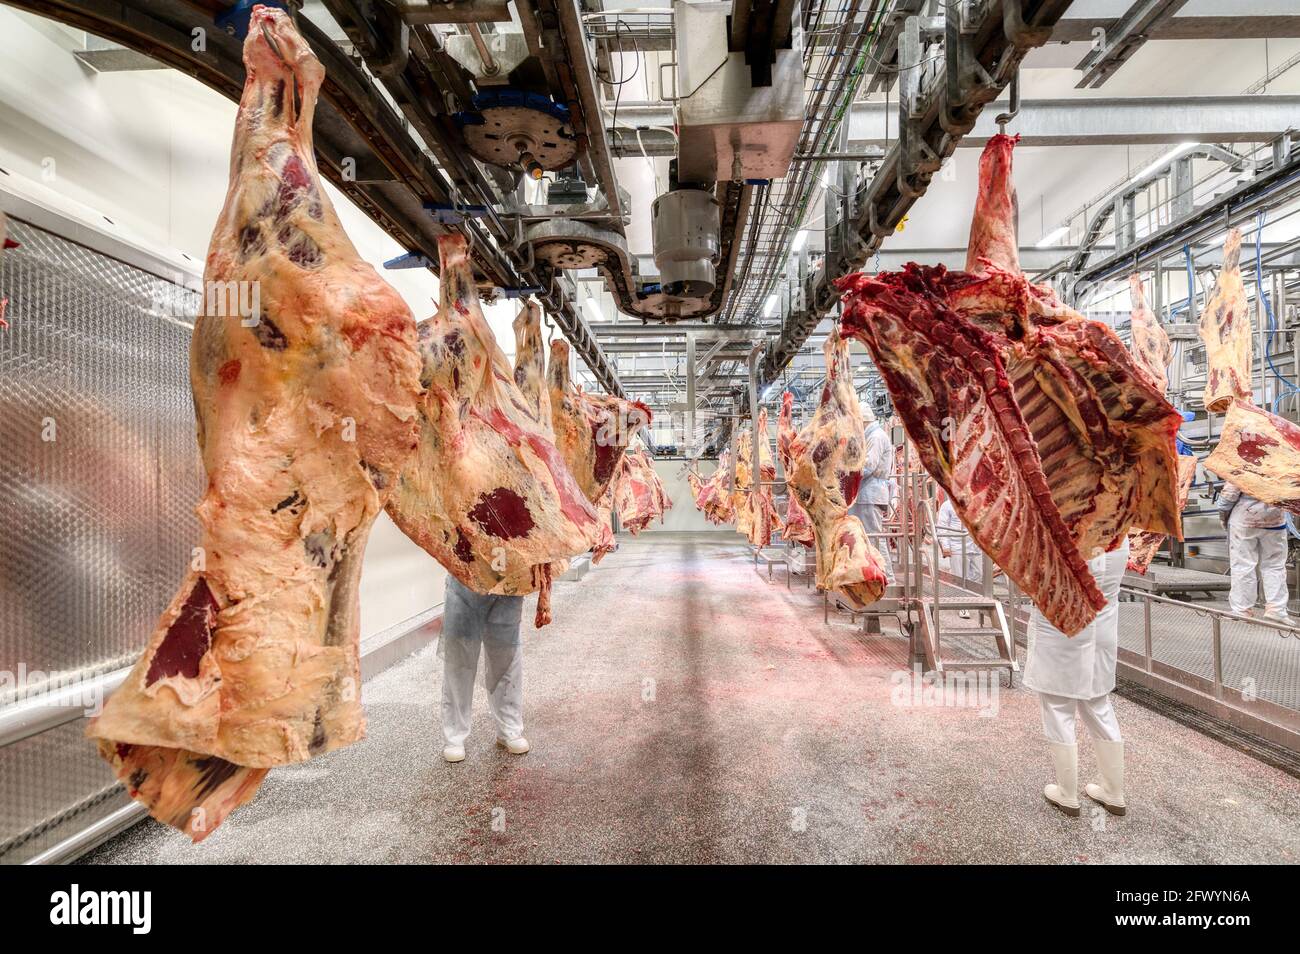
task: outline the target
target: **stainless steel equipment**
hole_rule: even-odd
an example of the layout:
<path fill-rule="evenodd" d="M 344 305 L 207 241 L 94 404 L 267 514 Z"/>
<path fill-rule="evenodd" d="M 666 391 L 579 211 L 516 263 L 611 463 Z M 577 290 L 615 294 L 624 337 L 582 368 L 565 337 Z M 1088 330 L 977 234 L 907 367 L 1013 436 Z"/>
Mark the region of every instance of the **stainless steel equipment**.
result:
<path fill-rule="evenodd" d="M 800 5 L 793 4 L 789 48 L 775 50 L 770 85 L 755 86 L 745 51 L 729 51 L 728 17 L 733 3 L 690 3 L 678 0 L 673 8 L 678 51 L 675 71 L 679 149 L 679 175 L 682 181 L 709 182 L 719 180 L 769 180 L 786 176 L 804 124 L 805 103 L 804 60 Z"/>
<path fill-rule="evenodd" d="M 720 206 L 712 193 L 701 189 L 683 188 L 660 195 L 652 204 L 652 221 L 654 260 L 660 271 L 661 291 L 670 299 L 708 297 L 716 286 L 716 265 L 720 250 Z"/>

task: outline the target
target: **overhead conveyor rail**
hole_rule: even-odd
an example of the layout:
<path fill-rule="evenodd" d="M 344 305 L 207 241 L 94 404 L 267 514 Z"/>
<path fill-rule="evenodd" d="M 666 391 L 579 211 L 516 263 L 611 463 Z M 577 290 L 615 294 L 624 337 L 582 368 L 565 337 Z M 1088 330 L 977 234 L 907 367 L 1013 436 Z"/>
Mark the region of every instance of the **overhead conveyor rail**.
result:
<path fill-rule="evenodd" d="M 339 18 L 373 73 L 407 113 L 399 115 L 368 73 L 309 19 L 299 16 L 298 26 L 327 70 L 314 125 L 314 137 L 323 174 L 401 245 L 423 256 L 433 271 L 438 260 L 437 236 L 453 229 L 470 238 L 476 270 L 486 283 L 503 288 L 542 287 L 538 298 L 606 391 L 625 397 L 613 365 L 606 359 L 564 280 L 547 274 L 514 252 L 514 226 L 493 215 L 442 225 L 430 213 L 430 208 L 467 204 L 491 206 L 492 187 L 475 165 L 448 143 L 447 117 L 426 111 L 428 102 L 442 102 L 444 89 L 399 46 L 410 38 L 399 23 L 380 24 L 349 0 L 328 0 L 326 6 Z M 236 102 L 243 88 L 242 39 L 218 25 L 213 5 L 180 0 L 2 0 L 9 5 L 72 25 L 150 56 L 189 75 Z M 439 161 L 435 163 L 424 151 L 421 139 Z M 411 133 L 412 124 L 422 134 L 419 141 Z"/>

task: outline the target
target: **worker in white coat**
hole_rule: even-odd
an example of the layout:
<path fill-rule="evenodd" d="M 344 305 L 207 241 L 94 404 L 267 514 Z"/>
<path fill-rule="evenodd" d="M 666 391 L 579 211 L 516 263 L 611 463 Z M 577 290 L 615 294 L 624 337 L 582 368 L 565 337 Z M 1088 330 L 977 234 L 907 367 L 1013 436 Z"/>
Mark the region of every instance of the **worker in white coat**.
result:
<path fill-rule="evenodd" d="M 529 743 L 523 734 L 522 701 L 523 683 L 521 625 L 524 598 L 520 596 L 485 595 L 475 593 L 449 575 L 445 598 L 443 624 L 439 652 L 444 658 L 442 701 L 443 756 L 447 762 L 459 762 L 465 758 L 465 742 L 470 730 L 474 686 L 481 646 L 484 658 L 484 684 L 488 697 L 488 708 L 497 729 L 497 744 L 514 755 L 529 752 Z"/>
<path fill-rule="evenodd" d="M 866 424 L 864 436 L 865 446 L 865 461 L 861 474 L 862 478 L 856 501 L 852 503 L 851 512 L 860 519 L 872 543 L 881 554 L 888 583 L 894 583 L 893 563 L 887 539 L 872 535 L 882 533 L 891 503 L 890 479 L 894 462 L 893 446 L 887 433 L 868 404 L 864 401 L 861 405 L 862 416 Z"/>
<path fill-rule="evenodd" d="M 1253 615 L 1257 597 L 1257 581 L 1262 581 L 1266 616 L 1285 623 L 1293 622 L 1288 616 L 1289 595 L 1285 567 L 1288 550 L 1288 535 L 1285 526 L 1285 514 L 1280 508 L 1252 497 L 1230 482 L 1225 482 L 1217 503 L 1220 520 L 1228 534 L 1231 583 L 1229 603 L 1232 612 L 1244 615 Z"/>
<path fill-rule="evenodd" d="M 1115 684 L 1119 614 L 1118 596 L 1130 550 L 1127 538 L 1119 548 L 1091 559 L 1087 564 L 1107 603 L 1087 626 L 1070 638 L 1050 623 L 1036 607 L 1031 614 L 1024 685 L 1039 694 L 1043 729 L 1051 751 L 1057 781 L 1044 787 L 1044 797 L 1068 816 L 1079 816 L 1076 716 L 1083 721 L 1092 736 L 1101 782 L 1085 785 L 1085 794 L 1113 815 L 1125 815 L 1123 740 L 1109 695 Z"/>
<path fill-rule="evenodd" d="M 937 527 L 940 532 L 939 543 L 942 557 L 947 557 L 946 566 L 941 567 L 958 576 L 963 576 L 963 558 L 965 562 L 964 576 L 966 580 L 977 584 L 982 581 L 983 553 L 973 539 L 957 514 L 950 497 L 941 490 L 944 498 L 936 518 Z"/>

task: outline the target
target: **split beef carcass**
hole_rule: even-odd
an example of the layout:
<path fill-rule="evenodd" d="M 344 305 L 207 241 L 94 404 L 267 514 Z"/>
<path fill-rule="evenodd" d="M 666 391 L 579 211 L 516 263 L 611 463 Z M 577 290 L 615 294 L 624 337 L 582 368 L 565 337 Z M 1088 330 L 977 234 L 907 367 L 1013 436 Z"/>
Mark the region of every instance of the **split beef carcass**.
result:
<path fill-rule="evenodd" d="M 1158 319 L 1146 303 L 1141 277 L 1135 273 L 1130 276 L 1131 316 L 1131 350 L 1138 366 L 1147 373 L 1157 390 L 1162 394 L 1166 392 L 1168 384 L 1168 366 L 1171 359 L 1171 347 L 1169 339 Z"/>
<path fill-rule="evenodd" d="M 189 572 L 131 673 L 87 728 L 118 777 L 154 817 L 201 840 L 254 793 L 271 766 L 300 762 L 363 738 L 358 653 L 358 584 L 368 535 L 418 437 L 419 362 L 414 321 L 402 298 L 355 252 L 318 177 L 311 136 L 312 115 L 325 72 L 284 12 L 256 7 L 244 49 L 246 80 L 236 120 L 229 192 L 213 235 L 204 273 L 208 294 L 191 341 L 191 381 L 208 488 L 197 509 L 202 535 Z M 252 308 L 235 308 L 240 289 Z"/>
<path fill-rule="evenodd" d="M 528 301 L 512 323 L 515 336 L 515 355 L 513 373 L 515 383 L 538 424 L 539 432 L 555 441 L 552 419 L 552 398 L 547 385 L 544 348 L 541 333 L 541 309 L 536 303 Z"/>
<path fill-rule="evenodd" d="M 1109 328 L 1078 315 L 1059 301 L 1050 287 L 1031 284 L 1019 271 L 1012 223 L 1011 137 L 993 136 L 982 157 L 969 272 L 909 264 L 902 272 L 847 276 L 838 283 L 844 294 L 843 330 L 863 341 L 871 351 L 924 467 L 946 490 L 977 544 L 1029 595 L 1053 624 L 1069 635 L 1079 631 L 1105 603 L 1084 559 L 1116 547 L 1132 527 L 1181 536 L 1174 440 L 1181 419 Z"/>
<path fill-rule="evenodd" d="M 1251 377 L 1253 357 L 1253 337 L 1248 305 L 1239 265 L 1242 237 L 1240 230 L 1232 227 L 1227 234 L 1223 255 L 1223 263 L 1213 290 L 1202 314 L 1199 331 L 1206 349 L 1207 363 L 1207 378 L 1203 401 L 1207 410 L 1219 413 L 1227 412 L 1234 398 L 1249 402 L 1252 398 Z"/>
<path fill-rule="evenodd" d="M 751 467 L 750 477 L 752 485 L 745 496 L 743 505 L 746 514 L 745 531 L 748 540 L 752 545 L 763 547 L 770 545 L 774 533 L 780 533 L 783 527 L 775 505 L 772 486 L 776 478 L 776 470 L 767 431 L 767 408 L 760 408 L 758 419 L 759 451 L 758 457 L 760 465 L 756 481 Z"/>
<path fill-rule="evenodd" d="M 766 432 L 766 409 L 760 409 L 759 425 L 762 438 L 759 443 L 757 478 L 753 460 L 754 433 L 752 427 L 741 425 L 735 443 L 737 454 L 734 486 L 730 490 L 730 507 L 738 532 L 757 545 L 769 544 L 773 527 L 779 528 L 779 519 L 771 498 L 770 483 L 775 480 L 775 465 L 771 445 Z M 763 482 L 768 482 L 766 497 L 754 495 L 763 490 Z"/>
<path fill-rule="evenodd" d="M 813 523 L 816 554 L 816 579 L 819 589 L 837 593 L 855 607 L 864 607 L 882 598 L 887 582 L 882 558 L 868 538 L 860 520 L 847 512 L 858 493 L 865 458 L 864 427 L 849 365 L 848 344 L 834 327 L 824 343 L 828 377 L 815 415 L 790 444 L 791 465 L 786 479 Z"/>
<path fill-rule="evenodd" d="M 550 405 L 556 444 L 583 492 L 595 506 L 600 519 L 599 536 L 592 550 L 592 564 L 596 564 L 616 546 L 611 524 L 615 480 L 631 437 L 652 421 L 651 411 L 643 403 L 626 400 L 615 396 L 590 394 L 573 385 L 569 371 L 570 349 L 568 343 L 558 338 L 551 345 L 550 362 L 547 375 Z"/>
<path fill-rule="evenodd" d="M 717 525 L 730 524 L 735 518 L 730 489 L 731 476 L 730 471 L 730 450 L 726 449 L 720 454 L 716 470 L 706 479 L 692 473 L 689 482 L 695 494 L 695 504 L 710 522 Z"/>
<path fill-rule="evenodd" d="M 661 518 L 672 504 L 647 452 L 642 447 L 629 450 L 624 454 L 614 486 L 614 504 L 621 526 L 635 536 L 656 518 Z"/>
<path fill-rule="evenodd" d="M 515 595 L 539 592 L 535 625 L 544 627 L 550 620 L 550 594 L 554 565 L 591 548 L 598 538 L 599 518 L 551 439 L 551 433 L 520 388 L 481 311 L 463 236 L 440 235 L 440 308 L 434 316 L 419 323 L 419 344 L 423 365 L 421 383 L 428 389 L 420 407 L 420 434 L 416 452 L 408 462 L 386 509 L 399 528 L 469 589 L 482 594 Z"/>
<path fill-rule="evenodd" d="M 1278 506 L 1293 514 L 1300 515 L 1300 426 L 1242 400 L 1234 400 L 1229 408 L 1216 449 L 1204 461 L 1205 468 L 1219 477 L 1236 485 L 1246 494 L 1264 502 Z"/>
<path fill-rule="evenodd" d="M 1167 534 L 1137 529 L 1130 531 L 1130 554 L 1127 565 L 1129 570 L 1145 575 L 1154 557 L 1167 538 Z M 1178 496 L 1178 503 L 1180 510 L 1185 506 L 1195 474 L 1198 460 L 1195 456 L 1179 455 L 1178 460 L 1179 475 Z"/>
<path fill-rule="evenodd" d="M 729 488 L 730 508 L 737 531 L 748 538 L 752 530 L 753 516 L 749 503 L 749 496 L 753 479 L 752 452 L 752 429 L 741 427 L 736 435 L 733 446 L 736 450 L 736 465 L 733 485 Z"/>
<path fill-rule="evenodd" d="M 778 420 L 777 449 L 786 481 L 787 495 L 787 507 L 782 534 L 784 539 L 809 547 L 815 546 L 815 538 L 811 520 L 790 483 L 790 478 L 793 468 L 791 449 L 797 433 L 793 421 L 793 394 L 787 391 L 783 394 L 781 411 Z"/>
<path fill-rule="evenodd" d="M 581 488 L 591 502 L 596 502 L 606 493 L 619 471 L 620 464 L 634 435 L 652 420 L 651 412 L 645 404 L 609 395 L 590 394 L 572 384 L 569 372 L 570 349 L 567 342 L 558 339 L 551 344 L 548 384 L 556 444 Z"/>
<path fill-rule="evenodd" d="M 1142 281 L 1139 275 L 1135 274 L 1129 278 L 1132 308 L 1130 349 L 1136 362 L 1162 393 L 1166 392 L 1168 381 L 1168 365 L 1171 358 L 1170 340 L 1146 302 Z M 1145 574 L 1152 560 L 1167 537 L 1164 533 L 1134 528 L 1129 531 L 1130 553 L 1127 568 L 1140 574 Z M 1195 473 L 1197 458 L 1181 455 L 1178 459 L 1178 491 L 1177 502 L 1180 512 L 1185 507 Z"/>
<path fill-rule="evenodd" d="M 595 505 L 601 524 L 597 541 L 593 546 L 591 552 L 591 565 L 598 565 L 604 557 L 617 549 L 617 544 L 612 527 L 612 518 L 614 503 L 614 486 L 612 482 Z"/>

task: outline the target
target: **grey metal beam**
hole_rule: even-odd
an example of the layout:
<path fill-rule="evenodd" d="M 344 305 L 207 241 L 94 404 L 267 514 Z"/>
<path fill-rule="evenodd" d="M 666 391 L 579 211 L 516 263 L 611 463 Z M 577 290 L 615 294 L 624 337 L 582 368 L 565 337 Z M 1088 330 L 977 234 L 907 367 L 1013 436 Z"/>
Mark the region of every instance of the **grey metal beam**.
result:
<path fill-rule="evenodd" d="M 1300 95 L 1236 96 L 1047 99 L 1024 101 L 1010 129 L 1021 136 L 1021 146 L 1093 145 L 1178 143 L 1188 141 L 1211 143 L 1265 141 L 1300 122 Z M 896 104 L 858 103 L 852 107 L 849 150 L 885 146 L 897 138 Z M 981 115 L 972 131 L 961 140 L 960 147 L 981 148 L 998 130 L 991 111 Z"/>
<path fill-rule="evenodd" d="M 1201 242 L 1235 222 L 1240 222 L 1261 209 L 1271 208 L 1300 196 L 1300 155 L 1296 155 L 1288 163 L 1271 170 L 1206 204 L 1185 219 L 1141 239 L 1123 252 L 1085 265 L 1073 276 L 1080 290 L 1085 283 L 1093 283 L 1121 276 L 1129 271 L 1152 267 L 1155 262 L 1177 253 L 1184 244 Z"/>
<path fill-rule="evenodd" d="M 617 339 L 602 342 L 602 350 L 607 354 L 682 354 L 688 352 L 688 339 L 662 338 L 657 340 L 647 341 L 636 341 Z M 720 337 L 712 347 L 697 357 L 698 363 L 702 366 L 716 356 L 721 355 L 730 358 L 747 355 L 751 344 L 746 340 L 731 341 Z"/>
<path fill-rule="evenodd" d="M 745 339 L 766 333 L 775 334 L 780 328 L 757 326 L 730 326 L 696 323 L 658 324 L 643 324 L 631 322 L 592 323 L 591 330 L 598 339 L 604 340 L 616 338 L 649 338 L 680 337 L 684 339 L 688 332 L 694 332 L 702 338 L 714 338 L 721 337 Z"/>
<path fill-rule="evenodd" d="M 1190 0 L 1171 16 L 1150 24 L 1144 32 L 1146 40 L 1196 40 L 1286 38 L 1300 37 L 1300 7 L 1292 0 L 1252 0 L 1230 4 L 1217 0 Z M 1052 34 L 1052 42 L 1092 42 L 1098 29 L 1105 30 L 1131 7 L 1131 0 L 1075 0 L 1071 7 L 1058 23 Z"/>
<path fill-rule="evenodd" d="M 1148 31 L 1177 13 L 1188 0 L 1136 0 L 1124 14 L 1105 27 L 1099 38 L 1100 42 L 1082 59 L 1076 68 L 1084 74 L 1075 88 L 1100 88 L 1146 41 Z"/>

